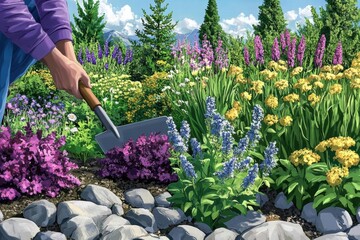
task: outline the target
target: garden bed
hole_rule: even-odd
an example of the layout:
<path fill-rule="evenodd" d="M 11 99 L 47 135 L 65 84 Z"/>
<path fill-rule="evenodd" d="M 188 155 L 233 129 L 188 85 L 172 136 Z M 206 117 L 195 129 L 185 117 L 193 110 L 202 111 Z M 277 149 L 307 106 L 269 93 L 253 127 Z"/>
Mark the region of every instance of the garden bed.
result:
<path fill-rule="evenodd" d="M 134 181 L 115 181 L 108 179 L 100 179 L 96 173 L 99 168 L 95 165 L 95 161 L 88 160 L 90 161 L 84 165 L 81 161 L 74 160 L 70 160 L 79 165 L 79 168 L 71 171 L 72 175 L 73 175 L 81 180 L 81 186 L 68 190 L 63 190 L 57 197 L 51 198 L 43 195 L 31 196 L 33 197 L 23 196 L 11 202 L 2 202 L 0 209 L 4 215 L 4 220 L 13 217 L 23 217 L 22 212 L 30 203 L 41 199 L 45 199 L 55 204 L 56 205 L 61 202 L 73 200 L 81 200 L 80 193 L 89 184 L 95 184 L 107 188 L 117 195 L 124 202 L 124 192 L 130 189 L 139 188 L 144 188 L 150 191 L 153 196 L 155 196 L 166 191 L 167 191 L 167 185 L 150 182 L 150 183 Z M 289 209 L 285 210 L 278 209 L 273 205 L 277 194 L 275 191 L 264 188 L 261 191 L 268 195 L 269 200 L 261 209 L 262 213 L 266 216 L 267 221 L 276 220 L 281 220 L 294 223 L 301 225 L 306 235 L 311 239 L 318 237 L 321 235 L 312 224 L 308 223 L 300 217 L 301 212 L 293 206 Z M 41 231 L 60 231 L 59 225 L 56 222 L 54 225 L 47 228 L 42 228 Z M 125 203 L 123 205 L 125 214 L 131 207 Z M 169 232 L 171 228 L 161 231 L 164 235 Z M 194 225 L 192 223 L 186 222 L 190 225 Z"/>

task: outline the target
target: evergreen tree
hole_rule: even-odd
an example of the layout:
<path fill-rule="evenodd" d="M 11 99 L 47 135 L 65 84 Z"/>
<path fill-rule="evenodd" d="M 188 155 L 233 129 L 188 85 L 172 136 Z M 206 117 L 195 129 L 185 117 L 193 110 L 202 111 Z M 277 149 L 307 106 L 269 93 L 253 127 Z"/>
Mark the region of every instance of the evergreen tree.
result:
<path fill-rule="evenodd" d="M 99 1 L 94 2 L 94 0 L 83 0 L 84 10 L 80 5 L 77 0 L 77 5 L 78 17 L 73 14 L 75 25 L 71 23 L 72 30 L 76 40 L 80 43 L 80 42 L 88 44 L 92 42 L 98 42 L 102 44 L 104 43 L 103 34 L 103 30 L 106 24 L 103 22 L 104 18 L 104 14 L 101 16 L 99 16 Z"/>
<path fill-rule="evenodd" d="M 327 41 L 327 46 L 325 56 L 325 64 L 331 64 L 333 55 L 337 46 L 339 41 L 341 42 L 343 47 L 344 61 L 344 66 L 349 66 L 356 53 L 360 50 L 360 25 L 359 27 L 360 19 L 360 11 L 357 5 L 357 0 L 326 0 L 327 3 L 324 10 L 322 9 L 321 13 L 321 17 L 323 24 L 320 34 L 325 34 Z"/>
<path fill-rule="evenodd" d="M 200 28 L 199 35 L 200 44 L 201 44 L 204 38 L 205 33 L 207 37 L 207 38 L 210 42 L 214 50 L 217 46 L 218 39 L 220 38 L 223 42 L 224 47 L 226 48 L 227 46 L 227 40 L 226 35 L 221 26 L 219 23 L 220 19 L 218 12 L 216 0 L 209 0 L 205 14 L 204 21 L 201 26 Z"/>
<path fill-rule="evenodd" d="M 260 23 L 258 24 L 260 25 L 255 25 L 253 26 L 255 33 L 255 35 L 260 35 L 262 39 L 264 39 L 269 36 L 274 36 L 278 37 L 281 33 L 285 31 L 286 26 L 286 22 L 284 16 L 280 3 L 280 0 L 264 0 L 263 4 L 259 7 L 259 14 L 258 18 Z"/>
<path fill-rule="evenodd" d="M 142 9 L 144 17 L 142 19 L 143 31 L 136 29 L 136 34 L 139 39 L 140 44 L 133 44 L 134 52 L 134 60 L 131 65 L 131 72 L 136 75 L 150 75 L 156 71 L 159 71 L 160 67 L 155 63 L 159 60 L 162 60 L 168 63 L 172 63 L 171 47 L 176 41 L 174 32 L 173 31 L 177 23 L 173 24 L 172 21 L 172 12 L 165 14 L 168 4 L 163 7 L 164 0 L 154 0 L 155 6 L 150 5 L 151 14 L 147 14 L 144 9 Z"/>

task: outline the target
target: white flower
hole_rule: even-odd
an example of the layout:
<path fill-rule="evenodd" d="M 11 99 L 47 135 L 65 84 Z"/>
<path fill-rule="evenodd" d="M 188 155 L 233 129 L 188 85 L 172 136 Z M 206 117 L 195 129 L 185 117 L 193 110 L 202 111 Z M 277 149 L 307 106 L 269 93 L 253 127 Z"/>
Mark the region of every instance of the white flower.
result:
<path fill-rule="evenodd" d="M 78 132 L 78 129 L 75 127 L 74 127 L 70 129 L 70 132 L 73 133 Z"/>
<path fill-rule="evenodd" d="M 75 114 L 71 113 L 69 114 L 67 115 L 69 116 L 67 116 L 69 120 L 73 122 L 77 120 L 77 118 Z"/>
<path fill-rule="evenodd" d="M 103 100 L 105 103 L 108 99 L 109 98 L 104 98 Z"/>
<path fill-rule="evenodd" d="M 185 87 L 186 86 L 185 83 L 181 83 L 180 82 L 179 87 Z"/>
<path fill-rule="evenodd" d="M 117 101 L 115 101 L 115 104 L 118 105 L 120 103 Z"/>
<path fill-rule="evenodd" d="M 67 126 L 63 129 L 67 131 L 71 129 Z"/>
<path fill-rule="evenodd" d="M 172 88 L 169 86 L 165 86 L 161 91 L 163 92 L 167 90 L 170 90 Z"/>
<path fill-rule="evenodd" d="M 190 82 L 190 79 L 189 78 L 185 78 L 184 81 L 185 83 Z"/>
<path fill-rule="evenodd" d="M 176 95 L 180 95 L 181 93 L 177 91 L 175 93 Z"/>

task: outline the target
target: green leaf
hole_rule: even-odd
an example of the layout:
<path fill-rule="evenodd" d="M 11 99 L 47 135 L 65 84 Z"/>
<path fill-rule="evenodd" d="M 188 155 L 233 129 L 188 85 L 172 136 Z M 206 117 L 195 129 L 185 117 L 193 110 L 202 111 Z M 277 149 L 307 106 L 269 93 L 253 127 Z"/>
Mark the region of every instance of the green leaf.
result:
<path fill-rule="evenodd" d="M 352 182 L 352 184 L 358 192 L 359 190 L 360 192 L 360 184 L 355 182 Z"/>
<path fill-rule="evenodd" d="M 276 179 L 276 185 L 279 186 L 287 179 L 290 178 L 290 175 L 282 175 L 284 176 L 280 176 L 280 177 Z"/>
<path fill-rule="evenodd" d="M 211 213 L 211 218 L 214 220 L 218 218 L 220 214 L 219 210 L 215 210 L 217 211 L 213 211 L 212 215 Z"/>
<path fill-rule="evenodd" d="M 192 202 L 186 202 L 184 206 L 184 212 L 187 212 L 188 209 L 192 207 Z"/>
<path fill-rule="evenodd" d="M 294 189 L 299 183 L 300 182 L 295 182 L 291 184 L 288 189 L 288 193 L 291 193 Z"/>
<path fill-rule="evenodd" d="M 276 134 L 276 131 L 274 129 L 270 128 L 269 128 L 265 131 L 268 133 Z"/>
<path fill-rule="evenodd" d="M 215 202 L 213 200 L 207 199 L 203 197 L 202 197 L 200 202 L 202 206 L 203 205 L 211 205 Z"/>
<path fill-rule="evenodd" d="M 323 203 L 324 205 L 328 203 L 337 198 L 337 197 L 336 193 L 331 193 L 326 195 L 325 194 L 323 201 Z"/>
<path fill-rule="evenodd" d="M 319 188 L 314 195 L 315 196 L 316 196 L 326 191 L 327 188 L 325 187 L 321 188 Z"/>

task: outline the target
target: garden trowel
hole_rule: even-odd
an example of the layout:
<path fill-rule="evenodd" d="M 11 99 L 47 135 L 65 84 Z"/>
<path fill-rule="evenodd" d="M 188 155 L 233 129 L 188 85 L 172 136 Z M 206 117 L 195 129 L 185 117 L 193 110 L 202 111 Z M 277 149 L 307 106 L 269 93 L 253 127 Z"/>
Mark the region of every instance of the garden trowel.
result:
<path fill-rule="evenodd" d="M 148 136 L 152 133 L 168 134 L 167 133 L 168 130 L 166 122 L 167 117 L 163 116 L 142 121 L 124 125 L 115 127 L 112 122 L 102 107 L 100 102 L 97 98 L 93 93 L 90 88 L 86 87 L 80 80 L 79 83 L 79 90 L 82 96 L 85 100 L 89 106 L 95 113 L 98 117 L 106 129 L 106 131 L 95 136 L 95 139 L 105 154 L 111 149 L 117 146 L 122 147 L 125 143 L 131 139 L 135 141 L 143 134 Z"/>

